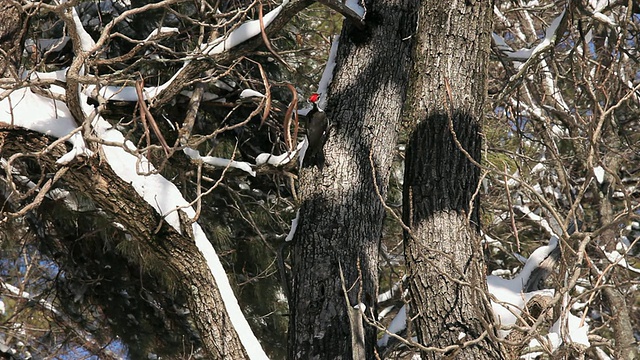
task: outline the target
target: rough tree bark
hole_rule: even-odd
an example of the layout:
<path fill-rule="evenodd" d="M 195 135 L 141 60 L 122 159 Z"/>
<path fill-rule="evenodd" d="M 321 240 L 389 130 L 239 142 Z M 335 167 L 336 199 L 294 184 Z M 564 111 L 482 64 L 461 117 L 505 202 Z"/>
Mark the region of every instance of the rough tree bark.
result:
<path fill-rule="evenodd" d="M 20 6 L 16 3 L 6 0 L 0 0 L 0 14 L 2 14 L 2 21 L 0 21 L 0 77 L 9 77 L 17 74 L 16 67 L 22 53 L 24 34 L 26 34 L 26 27 L 23 27 L 25 18 L 25 14 Z"/>
<path fill-rule="evenodd" d="M 202 344 L 211 359 L 245 359 L 247 355 L 229 318 L 216 283 L 204 258 L 187 232 L 180 234 L 162 220 L 155 210 L 138 195 L 130 184 L 126 183 L 117 176 L 106 162 L 94 157 L 86 162 L 74 165 L 62 178 L 66 186 L 91 198 L 99 208 L 112 215 L 117 222 L 121 223 L 145 251 L 153 252 L 158 258 L 165 261 L 169 270 L 179 278 L 178 284 L 187 295 L 187 305 L 193 316 L 192 318 L 200 334 Z M 50 145 L 51 140 L 44 135 L 14 127 L 2 126 L 0 130 L 0 154 L 7 158 L 16 153 L 34 154 Z M 51 151 L 38 157 L 39 164 L 46 173 L 53 173 L 60 168 L 54 161 L 66 152 L 64 145 L 59 145 Z"/>
<path fill-rule="evenodd" d="M 410 275 L 411 308 L 414 327 L 420 344 L 444 350 L 423 351 L 422 359 L 441 359 L 444 355 L 462 359 L 498 359 L 503 357 L 499 343 L 492 341 L 487 325 L 491 323 L 492 316 L 486 295 L 486 277 L 479 234 L 478 200 L 476 194 L 480 171 L 476 162 L 480 161 L 481 141 L 480 131 L 484 100 L 486 96 L 486 71 L 490 41 L 492 6 L 490 1 L 444 1 L 424 0 L 419 11 L 416 44 L 413 54 L 414 63 L 403 117 L 415 127 L 407 147 L 404 189 L 404 220 L 411 232 L 405 232 L 405 253 Z"/>
<path fill-rule="evenodd" d="M 300 192 L 302 200 L 299 224 L 292 245 L 292 294 L 290 300 L 289 359 L 327 359 L 374 358 L 376 329 L 364 325 L 360 314 L 352 311 L 355 305 L 363 302 L 370 317 L 376 303 L 378 276 L 378 252 L 385 209 L 376 193 L 376 183 L 380 194 L 385 194 L 396 141 L 401 109 L 405 96 L 410 64 L 410 39 L 415 30 L 415 14 L 416 2 L 412 0 L 374 0 L 367 2 L 366 30 L 360 30 L 348 22 L 344 24 L 337 56 L 337 63 L 326 109 L 330 125 L 329 139 L 324 147 L 326 163 L 321 171 L 316 167 L 304 169 L 300 172 Z M 340 267 L 344 275 L 349 301 L 347 305 L 342 288 Z M 348 317 L 351 310 L 351 325 Z"/>

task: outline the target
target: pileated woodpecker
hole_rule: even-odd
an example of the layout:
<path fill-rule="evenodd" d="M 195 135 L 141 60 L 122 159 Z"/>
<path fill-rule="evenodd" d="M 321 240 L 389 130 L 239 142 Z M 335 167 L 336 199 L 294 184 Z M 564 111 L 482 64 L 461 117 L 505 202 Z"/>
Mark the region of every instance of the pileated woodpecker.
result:
<path fill-rule="evenodd" d="M 326 132 L 328 124 L 325 112 L 318 107 L 319 94 L 315 93 L 309 97 L 309 101 L 312 103 L 313 107 L 307 114 L 308 123 L 307 124 L 307 131 L 308 147 L 304 157 L 303 167 L 308 167 L 316 165 L 321 169 L 323 167 L 325 160 L 322 148 L 326 139 Z"/>

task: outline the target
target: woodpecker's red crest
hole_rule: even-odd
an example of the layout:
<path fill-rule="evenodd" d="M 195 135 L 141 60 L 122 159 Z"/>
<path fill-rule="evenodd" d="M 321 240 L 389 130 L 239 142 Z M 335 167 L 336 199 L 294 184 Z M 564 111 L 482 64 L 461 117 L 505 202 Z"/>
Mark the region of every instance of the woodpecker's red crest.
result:
<path fill-rule="evenodd" d="M 314 93 L 310 95 L 309 100 L 310 102 L 315 103 L 319 100 L 320 94 L 316 93 Z"/>

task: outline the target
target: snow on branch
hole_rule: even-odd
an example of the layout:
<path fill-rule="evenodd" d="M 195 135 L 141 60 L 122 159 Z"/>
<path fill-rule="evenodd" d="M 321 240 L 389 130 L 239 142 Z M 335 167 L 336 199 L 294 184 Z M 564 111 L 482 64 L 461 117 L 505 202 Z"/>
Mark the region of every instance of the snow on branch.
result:
<path fill-rule="evenodd" d="M 70 111 L 64 102 L 35 93 L 28 87 L 15 90 L 7 90 L 11 93 L 0 101 L 0 123 L 22 127 L 58 138 L 64 138 L 74 146 L 71 151 L 56 161 L 60 164 L 67 164 L 78 155 L 93 156 L 92 152 L 87 148 L 80 131 Z"/>
<path fill-rule="evenodd" d="M 216 39 L 209 43 L 205 43 L 201 45 L 202 54 L 209 55 L 220 54 L 260 34 L 261 32 L 260 20 L 251 20 L 244 23 L 230 33 Z M 289 2 L 289 0 L 284 0 L 282 4 L 272 10 L 263 17 L 263 23 L 265 28 L 271 24 Z"/>
<path fill-rule="evenodd" d="M 95 113 L 92 123 L 93 129 L 99 138 L 110 144 L 120 144 L 120 146 L 102 145 L 102 151 L 106 160 L 115 173 L 124 181 L 129 183 L 143 199 L 155 209 L 176 231 L 181 232 L 178 210 L 183 211 L 191 218 L 195 218 L 195 211 L 185 199 L 175 185 L 161 175 L 157 174 L 152 164 L 143 155 L 133 155 L 138 152 L 134 144 L 124 138 L 123 134 L 95 112 L 92 106 L 87 103 L 87 95 L 80 93 L 80 103 L 84 114 Z M 29 87 L 13 91 L 0 102 L 0 122 L 19 126 L 53 136 L 66 139 L 74 145 L 72 151 L 58 160 L 58 163 L 68 162 L 78 154 L 93 155 L 86 147 L 69 109 L 64 102 L 33 93 Z M 266 355 L 251 329 L 238 304 L 225 272 L 213 247 L 198 223 L 192 224 L 195 243 L 205 258 L 220 291 L 227 311 L 243 345 L 252 359 L 266 359 Z M 247 163 L 236 165 L 246 171 L 253 172 Z M 216 162 L 215 158 L 203 157 L 207 161 Z M 48 76 L 58 76 L 57 73 Z"/>
<path fill-rule="evenodd" d="M 532 339 L 529 343 L 528 347 L 531 352 L 522 356 L 521 359 L 531 360 L 538 359 L 544 352 L 534 350 L 542 348 L 552 353 L 556 351 L 563 343 L 568 344 L 576 344 L 586 348 L 590 346 L 590 342 L 588 338 L 589 326 L 581 318 L 571 314 L 570 309 L 567 305 L 566 294 L 565 299 L 562 309 L 562 313 L 558 319 L 551 327 L 548 334 L 540 339 Z"/>
<path fill-rule="evenodd" d="M 288 164 L 298 153 L 302 154 L 299 156 L 303 157 L 304 155 L 302 152 L 303 149 L 306 150 L 305 146 L 305 142 L 303 139 L 297 146 L 295 150 L 278 155 L 274 155 L 267 153 L 262 153 L 256 156 L 256 166 L 267 164 L 278 167 Z"/>
<path fill-rule="evenodd" d="M 492 298 L 491 302 L 496 322 L 501 327 L 506 328 L 515 325 L 528 301 L 537 296 L 549 297 L 553 297 L 555 293 L 553 289 L 545 289 L 525 292 L 525 288 L 533 274 L 539 267 L 543 266 L 543 262 L 550 257 L 558 245 L 558 238 L 552 236 L 548 245 L 539 247 L 530 255 L 521 271 L 513 279 L 506 279 L 492 275 L 487 276 L 488 291 Z M 378 346 L 385 347 L 390 339 L 389 333 L 396 334 L 402 331 L 406 328 L 406 310 L 404 305 L 400 310 L 387 329 L 387 333 L 378 341 Z M 585 326 L 577 328 L 575 322 L 571 322 L 569 326 L 571 330 L 581 332 L 589 328 Z M 499 336 L 504 338 L 512 331 L 507 329 L 498 331 Z"/>
<path fill-rule="evenodd" d="M 350 20 L 357 26 L 364 29 L 364 21 L 366 13 L 366 9 L 364 6 L 364 1 L 358 0 L 348 0 L 344 1 L 340 0 L 318 0 L 318 2 L 332 9 L 341 14 L 346 18 Z"/>
<path fill-rule="evenodd" d="M 568 20 L 567 12 L 565 8 L 552 22 L 546 30 L 545 36 L 539 44 L 531 48 L 524 48 L 516 51 L 511 48 L 500 35 L 493 33 L 492 34 L 493 41 L 497 49 L 507 57 L 515 62 L 518 69 L 518 73 L 512 76 L 510 81 L 514 79 L 519 78 L 529 65 L 531 65 L 538 55 L 554 47 L 558 37 L 563 35 L 559 33 L 559 29 L 563 28 L 561 25 Z"/>
<path fill-rule="evenodd" d="M 99 88 L 95 85 L 86 85 L 83 92 L 86 96 L 95 97 L 98 95 L 108 101 L 118 101 L 135 102 L 139 100 L 137 95 L 135 86 L 104 86 Z M 156 86 L 144 87 L 142 91 L 145 100 L 150 101 L 154 99 L 164 90 L 170 86 L 184 67 L 184 66 L 176 72 L 172 77 L 160 86 Z"/>
<path fill-rule="evenodd" d="M 519 315 L 525 307 L 527 302 L 536 295 L 547 296 L 554 296 L 554 290 L 550 289 L 538 290 L 524 293 L 525 287 L 534 271 L 541 265 L 543 261 L 549 257 L 554 249 L 558 246 L 558 238 L 552 237 L 549 241 L 548 245 L 538 248 L 530 255 L 523 268 L 513 279 L 504 279 L 500 277 L 492 275 L 487 276 L 487 282 L 489 293 L 493 296 L 492 305 L 495 318 L 498 324 L 504 327 L 516 324 Z M 510 330 L 499 330 L 499 335 L 504 338 L 509 334 Z"/>
<path fill-rule="evenodd" d="M 178 188 L 170 181 L 155 172 L 153 165 L 143 156 L 136 156 L 122 147 L 126 146 L 130 149 L 135 149 L 133 144 L 125 139 L 121 132 L 114 128 L 99 115 L 94 122 L 94 128 L 99 137 L 110 142 L 122 143 L 121 147 L 104 145 L 102 148 L 107 161 L 117 175 L 123 180 L 131 184 L 139 195 L 159 213 L 176 231 L 181 232 L 180 221 L 178 211 L 183 211 L 189 218 L 194 219 L 196 215 L 195 211 L 184 198 Z M 232 289 L 225 271 L 214 248 L 199 224 L 194 221 L 192 225 L 193 236 L 197 247 L 204 257 L 220 291 L 227 312 L 247 353 L 251 359 L 268 359 L 242 312 Z M 140 173 L 143 169 L 148 173 Z"/>
<path fill-rule="evenodd" d="M 317 102 L 317 106 L 321 109 L 325 109 L 327 102 L 327 94 L 329 86 L 332 82 L 336 63 L 337 52 L 339 44 L 339 35 L 335 35 L 333 39 L 329 53 L 329 56 L 320 80 L 318 84 L 317 93 L 321 96 Z M 307 107 L 307 108 L 298 110 L 298 114 L 301 115 L 306 116 L 313 107 Z"/>
<path fill-rule="evenodd" d="M 327 100 L 327 96 L 328 88 L 332 81 L 336 64 L 337 53 L 339 42 L 339 37 L 337 34 L 333 39 L 328 58 L 327 63 L 323 71 L 318 87 L 317 93 L 320 94 L 320 98 L 318 101 L 318 107 L 322 109 L 326 107 Z"/>
<path fill-rule="evenodd" d="M 388 343 L 390 338 L 390 334 L 398 334 L 406 328 L 406 303 L 400 309 L 390 324 L 387 328 L 385 333 L 382 338 L 380 338 L 377 342 L 378 347 L 382 348 L 386 347 Z"/>
<path fill-rule="evenodd" d="M 630 271 L 640 274 L 640 268 L 638 268 L 628 262 L 625 257 L 628 255 L 632 248 L 632 245 L 628 238 L 622 236 L 616 244 L 615 250 L 608 252 L 605 246 L 600 247 L 609 262 L 612 264 L 620 266 Z"/>
<path fill-rule="evenodd" d="M 256 174 L 249 163 L 245 162 L 232 160 L 221 158 L 209 156 L 201 156 L 198 151 L 188 147 L 183 149 L 183 152 L 193 160 L 198 160 L 210 165 L 218 167 L 230 167 L 237 168 L 246 172 L 252 176 L 255 176 Z"/>
<path fill-rule="evenodd" d="M 546 232 L 553 237 L 557 237 L 557 235 L 552 228 L 547 220 L 531 211 L 527 205 L 514 205 L 514 209 L 519 211 L 527 217 L 532 221 L 537 223 L 544 228 Z"/>
<path fill-rule="evenodd" d="M 300 215 L 300 210 L 298 209 L 295 217 L 292 221 L 292 223 L 290 231 L 287 235 L 285 239 L 285 241 L 292 241 L 298 226 Z"/>

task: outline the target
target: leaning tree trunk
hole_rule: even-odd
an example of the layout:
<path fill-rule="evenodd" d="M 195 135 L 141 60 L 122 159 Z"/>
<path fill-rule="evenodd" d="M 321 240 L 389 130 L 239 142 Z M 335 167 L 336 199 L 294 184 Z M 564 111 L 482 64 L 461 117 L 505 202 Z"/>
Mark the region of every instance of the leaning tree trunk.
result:
<path fill-rule="evenodd" d="M 415 30 L 414 0 L 374 0 L 368 2 L 367 28 L 362 31 L 346 21 L 341 35 L 336 67 L 326 110 L 330 126 L 329 138 L 324 147 L 326 163 L 321 170 L 316 167 L 303 169 L 300 173 L 300 192 L 301 196 L 300 221 L 292 246 L 292 287 L 290 303 L 289 357 L 293 359 L 373 359 L 377 330 L 364 324 L 359 312 L 354 311 L 354 306 L 361 303 L 366 305 L 366 312 L 370 317 L 377 298 L 378 270 L 378 253 L 385 210 L 376 192 L 385 195 L 394 151 L 402 104 L 405 98 L 410 60 L 410 37 Z M 343 284 L 348 290 L 348 304 L 344 298 Z M 341 268 L 346 283 L 341 282 Z"/>
<path fill-rule="evenodd" d="M 213 359 L 246 359 L 247 355 L 223 303 L 222 296 L 205 258 L 196 246 L 194 239 L 188 234 L 188 230 L 181 234 L 161 219 L 155 210 L 138 195 L 132 186 L 118 177 L 106 162 L 92 157 L 85 162 L 70 166 L 61 179 L 67 187 L 87 196 L 101 209 L 112 216 L 114 221 L 123 225 L 143 252 L 149 252 L 167 264 L 167 270 L 176 275 L 178 285 L 186 296 L 186 302 L 194 323 L 201 337 L 202 344 L 208 356 Z M 7 158 L 17 153 L 32 154 L 48 147 L 52 141 L 44 135 L 18 128 L 2 125 L 0 129 L 0 154 Z M 55 173 L 60 167 L 54 161 L 66 152 L 64 145 L 58 144 L 53 150 L 38 156 L 39 165 L 45 173 Z M 186 229 L 191 224 L 184 223 Z"/>
<path fill-rule="evenodd" d="M 404 220 L 410 231 L 405 232 L 406 259 L 410 275 L 411 308 L 414 327 L 421 345 L 442 349 L 422 352 L 423 359 L 441 358 L 445 355 L 462 359 L 498 359 L 503 357 L 499 344 L 491 340 L 487 324 L 491 323 L 490 307 L 486 295 L 486 278 L 480 242 L 477 190 L 480 170 L 478 166 L 481 148 L 480 122 L 486 91 L 486 77 L 492 14 L 491 1 L 456 1 L 424 0 L 421 5 L 416 36 L 417 43 L 413 53 L 414 62 L 404 116 L 415 127 L 407 147 L 404 189 Z"/>

